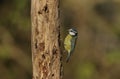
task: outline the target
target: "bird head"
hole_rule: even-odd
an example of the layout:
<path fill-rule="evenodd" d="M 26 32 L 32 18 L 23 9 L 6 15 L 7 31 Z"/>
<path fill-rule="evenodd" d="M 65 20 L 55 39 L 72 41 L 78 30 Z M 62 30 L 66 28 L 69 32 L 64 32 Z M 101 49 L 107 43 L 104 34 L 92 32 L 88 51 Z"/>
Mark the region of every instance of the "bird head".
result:
<path fill-rule="evenodd" d="M 69 34 L 72 36 L 77 36 L 78 33 L 76 29 L 71 28 L 70 30 L 69 28 Z"/>

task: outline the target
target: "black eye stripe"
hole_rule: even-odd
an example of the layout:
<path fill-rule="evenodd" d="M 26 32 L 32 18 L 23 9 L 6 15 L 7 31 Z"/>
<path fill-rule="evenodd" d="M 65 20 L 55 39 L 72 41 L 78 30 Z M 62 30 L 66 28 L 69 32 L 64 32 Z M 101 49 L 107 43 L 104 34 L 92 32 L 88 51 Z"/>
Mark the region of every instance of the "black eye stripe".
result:
<path fill-rule="evenodd" d="M 78 33 L 76 31 L 72 30 L 70 31 L 76 33 Z"/>

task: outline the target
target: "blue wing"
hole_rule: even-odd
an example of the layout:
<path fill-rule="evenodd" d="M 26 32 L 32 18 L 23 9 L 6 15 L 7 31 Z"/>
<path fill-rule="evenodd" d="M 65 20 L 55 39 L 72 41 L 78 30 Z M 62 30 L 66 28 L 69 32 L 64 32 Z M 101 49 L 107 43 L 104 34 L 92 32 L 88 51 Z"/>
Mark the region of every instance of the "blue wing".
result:
<path fill-rule="evenodd" d="M 71 41 L 71 52 L 69 53 L 73 53 L 74 49 L 75 49 L 76 41 L 77 37 L 73 37 L 73 39 Z"/>

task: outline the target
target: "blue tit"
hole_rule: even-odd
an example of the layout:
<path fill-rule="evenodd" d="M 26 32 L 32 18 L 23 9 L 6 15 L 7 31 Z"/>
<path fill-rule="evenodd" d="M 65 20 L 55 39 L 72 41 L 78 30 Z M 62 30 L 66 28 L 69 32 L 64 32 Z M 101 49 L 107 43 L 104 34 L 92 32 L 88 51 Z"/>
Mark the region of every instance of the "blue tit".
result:
<path fill-rule="evenodd" d="M 69 29 L 69 32 L 64 41 L 64 47 L 68 54 L 66 60 L 66 62 L 68 62 L 72 53 L 74 50 L 76 44 L 77 34 L 78 34 L 77 30 L 76 30 L 72 28 L 73 29 Z"/>

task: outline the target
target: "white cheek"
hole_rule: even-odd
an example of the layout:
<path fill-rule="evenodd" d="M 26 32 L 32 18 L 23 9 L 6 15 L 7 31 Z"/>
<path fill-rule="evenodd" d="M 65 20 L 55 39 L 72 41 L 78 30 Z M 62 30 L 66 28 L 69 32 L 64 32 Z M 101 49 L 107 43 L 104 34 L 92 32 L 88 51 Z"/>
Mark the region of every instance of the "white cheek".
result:
<path fill-rule="evenodd" d="M 75 33 L 71 32 L 68 33 L 71 35 L 75 35 Z"/>

